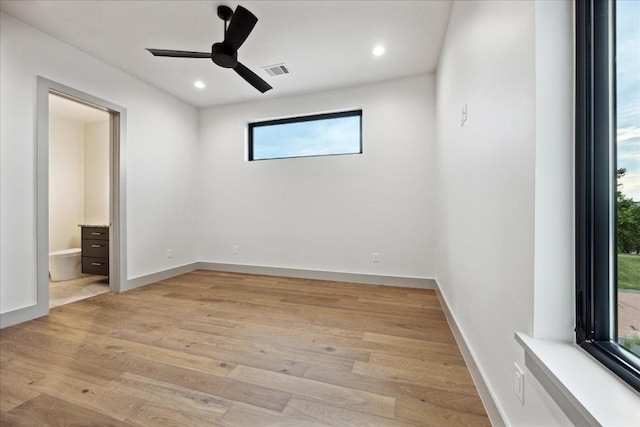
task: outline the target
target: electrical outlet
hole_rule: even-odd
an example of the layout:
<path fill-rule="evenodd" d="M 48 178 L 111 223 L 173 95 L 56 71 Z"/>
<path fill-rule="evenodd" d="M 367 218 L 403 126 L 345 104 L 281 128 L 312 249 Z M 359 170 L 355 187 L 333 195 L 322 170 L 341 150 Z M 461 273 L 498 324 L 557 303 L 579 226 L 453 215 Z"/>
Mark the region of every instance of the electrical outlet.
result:
<path fill-rule="evenodd" d="M 375 263 L 379 263 L 379 253 L 377 252 L 373 252 L 372 255 L 372 262 Z"/>
<path fill-rule="evenodd" d="M 233 245 L 232 248 L 232 253 L 235 254 L 239 254 L 239 249 L 238 245 Z"/>
<path fill-rule="evenodd" d="M 172 249 L 167 249 L 166 252 L 166 258 L 172 258 Z"/>
<path fill-rule="evenodd" d="M 514 391 L 516 395 L 522 404 L 524 404 L 524 372 L 517 363 L 514 363 L 515 368 L 514 385 Z"/>

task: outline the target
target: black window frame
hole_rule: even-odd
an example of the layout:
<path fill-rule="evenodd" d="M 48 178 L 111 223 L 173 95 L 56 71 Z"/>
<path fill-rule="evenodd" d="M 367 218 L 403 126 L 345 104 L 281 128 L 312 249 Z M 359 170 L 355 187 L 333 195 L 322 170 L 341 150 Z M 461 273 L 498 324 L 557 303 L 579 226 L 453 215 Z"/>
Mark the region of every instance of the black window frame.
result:
<path fill-rule="evenodd" d="M 615 98 L 615 71 L 611 65 L 615 52 L 615 2 L 606 0 L 583 0 L 575 2 L 576 18 L 576 56 L 575 143 L 576 283 L 576 343 L 635 389 L 640 391 L 640 365 L 637 357 L 616 342 L 617 329 L 616 254 L 616 183 Z"/>
<path fill-rule="evenodd" d="M 363 154 L 362 127 L 363 116 L 362 109 L 315 114 L 278 119 L 254 122 L 248 123 L 248 161 L 258 161 L 297 158 L 334 156 L 360 154 Z M 294 156 L 274 157 L 254 159 L 254 136 L 253 131 L 255 128 L 292 123 L 297 123 L 311 121 L 317 121 L 344 117 L 359 117 L 359 151 L 350 153 L 339 153 L 317 154 L 305 156 Z"/>

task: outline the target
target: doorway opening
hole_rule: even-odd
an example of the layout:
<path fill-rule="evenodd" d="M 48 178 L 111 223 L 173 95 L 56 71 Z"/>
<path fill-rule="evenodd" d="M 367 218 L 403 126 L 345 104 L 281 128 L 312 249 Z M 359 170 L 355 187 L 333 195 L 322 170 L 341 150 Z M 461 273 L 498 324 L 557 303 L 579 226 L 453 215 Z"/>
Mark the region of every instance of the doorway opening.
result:
<path fill-rule="evenodd" d="M 125 261 L 125 183 L 124 144 L 126 109 L 53 81 L 38 77 L 37 140 L 38 163 L 37 172 L 37 229 L 38 265 L 37 308 L 43 315 L 54 307 L 107 292 L 120 292 L 126 276 Z"/>
<path fill-rule="evenodd" d="M 106 111 L 51 92 L 49 96 L 49 309 L 110 291 L 108 271 L 109 263 L 110 193 L 110 113 Z"/>

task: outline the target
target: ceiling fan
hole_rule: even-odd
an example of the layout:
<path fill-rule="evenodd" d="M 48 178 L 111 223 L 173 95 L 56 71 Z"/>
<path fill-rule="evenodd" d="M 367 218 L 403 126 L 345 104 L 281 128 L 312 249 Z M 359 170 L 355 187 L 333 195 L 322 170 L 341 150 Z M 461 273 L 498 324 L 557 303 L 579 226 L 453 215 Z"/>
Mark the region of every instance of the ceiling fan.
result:
<path fill-rule="evenodd" d="M 256 24 L 258 20 L 251 12 L 243 7 L 238 5 L 235 12 L 227 6 L 222 5 L 217 8 L 218 17 L 224 20 L 224 41 L 212 44 L 211 52 L 199 52 L 157 49 L 146 49 L 155 56 L 186 58 L 209 58 L 217 65 L 224 68 L 231 68 L 239 75 L 255 88 L 262 93 L 272 89 L 270 85 L 237 60 L 237 51 L 245 41 Z"/>

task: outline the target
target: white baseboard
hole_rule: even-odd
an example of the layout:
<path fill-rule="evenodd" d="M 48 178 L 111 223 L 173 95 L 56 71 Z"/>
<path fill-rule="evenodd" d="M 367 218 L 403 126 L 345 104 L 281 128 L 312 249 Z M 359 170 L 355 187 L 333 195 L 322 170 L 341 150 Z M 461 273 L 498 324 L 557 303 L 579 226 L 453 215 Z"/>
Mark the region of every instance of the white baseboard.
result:
<path fill-rule="evenodd" d="M 351 273 L 285 268 L 258 266 L 238 264 L 228 264 L 208 262 L 198 262 L 198 269 L 206 270 L 253 274 L 320 280 L 339 281 L 346 282 L 416 288 L 427 289 L 436 289 L 437 285 L 434 279 L 408 277 L 388 276 Z"/>
<path fill-rule="evenodd" d="M 481 369 L 475 361 L 474 353 L 468 344 L 464 334 L 457 322 L 455 316 L 450 309 L 445 296 L 441 291 L 440 286 L 436 278 L 436 292 L 439 299 L 449 325 L 470 373 L 492 425 L 496 427 L 506 426 L 505 419 L 498 404 L 494 394 L 486 381 Z"/>
<path fill-rule="evenodd" d="M 47 306 L 44 310 L 36 305 L 29 306 L 0 314 L 0 329 L 8 327 L 47 315 L 48 313 L 48 303 Z"/>
<path fill-rule="evenodd" d="M 168 279 L 179 275 L 191 272 L 198 269 L 198 262 L 192 263 L 146 275 L 136 277 L 128 280 L 126 284 L 126 289 L 122 289 L 123 292 L 160 281 Z"/>
<path fill-rule="evenodd" d="M 325 271 L 283 268 L 234 264 L 227 264 L 207 262 L 196 262 L 129 279 L 122 285 L 121 292 L 123 292 L 164 280 L 199 269 L 230 272 L 311 279 L 349 282 L 358 283 L 427 289 L 436 289 L 436 282 L 432 279 L 423 278 L 388 276 Z M 49 310 L 42 311 L 35 305 L 0 314 L 0 329 L 47 315 Z"/>

